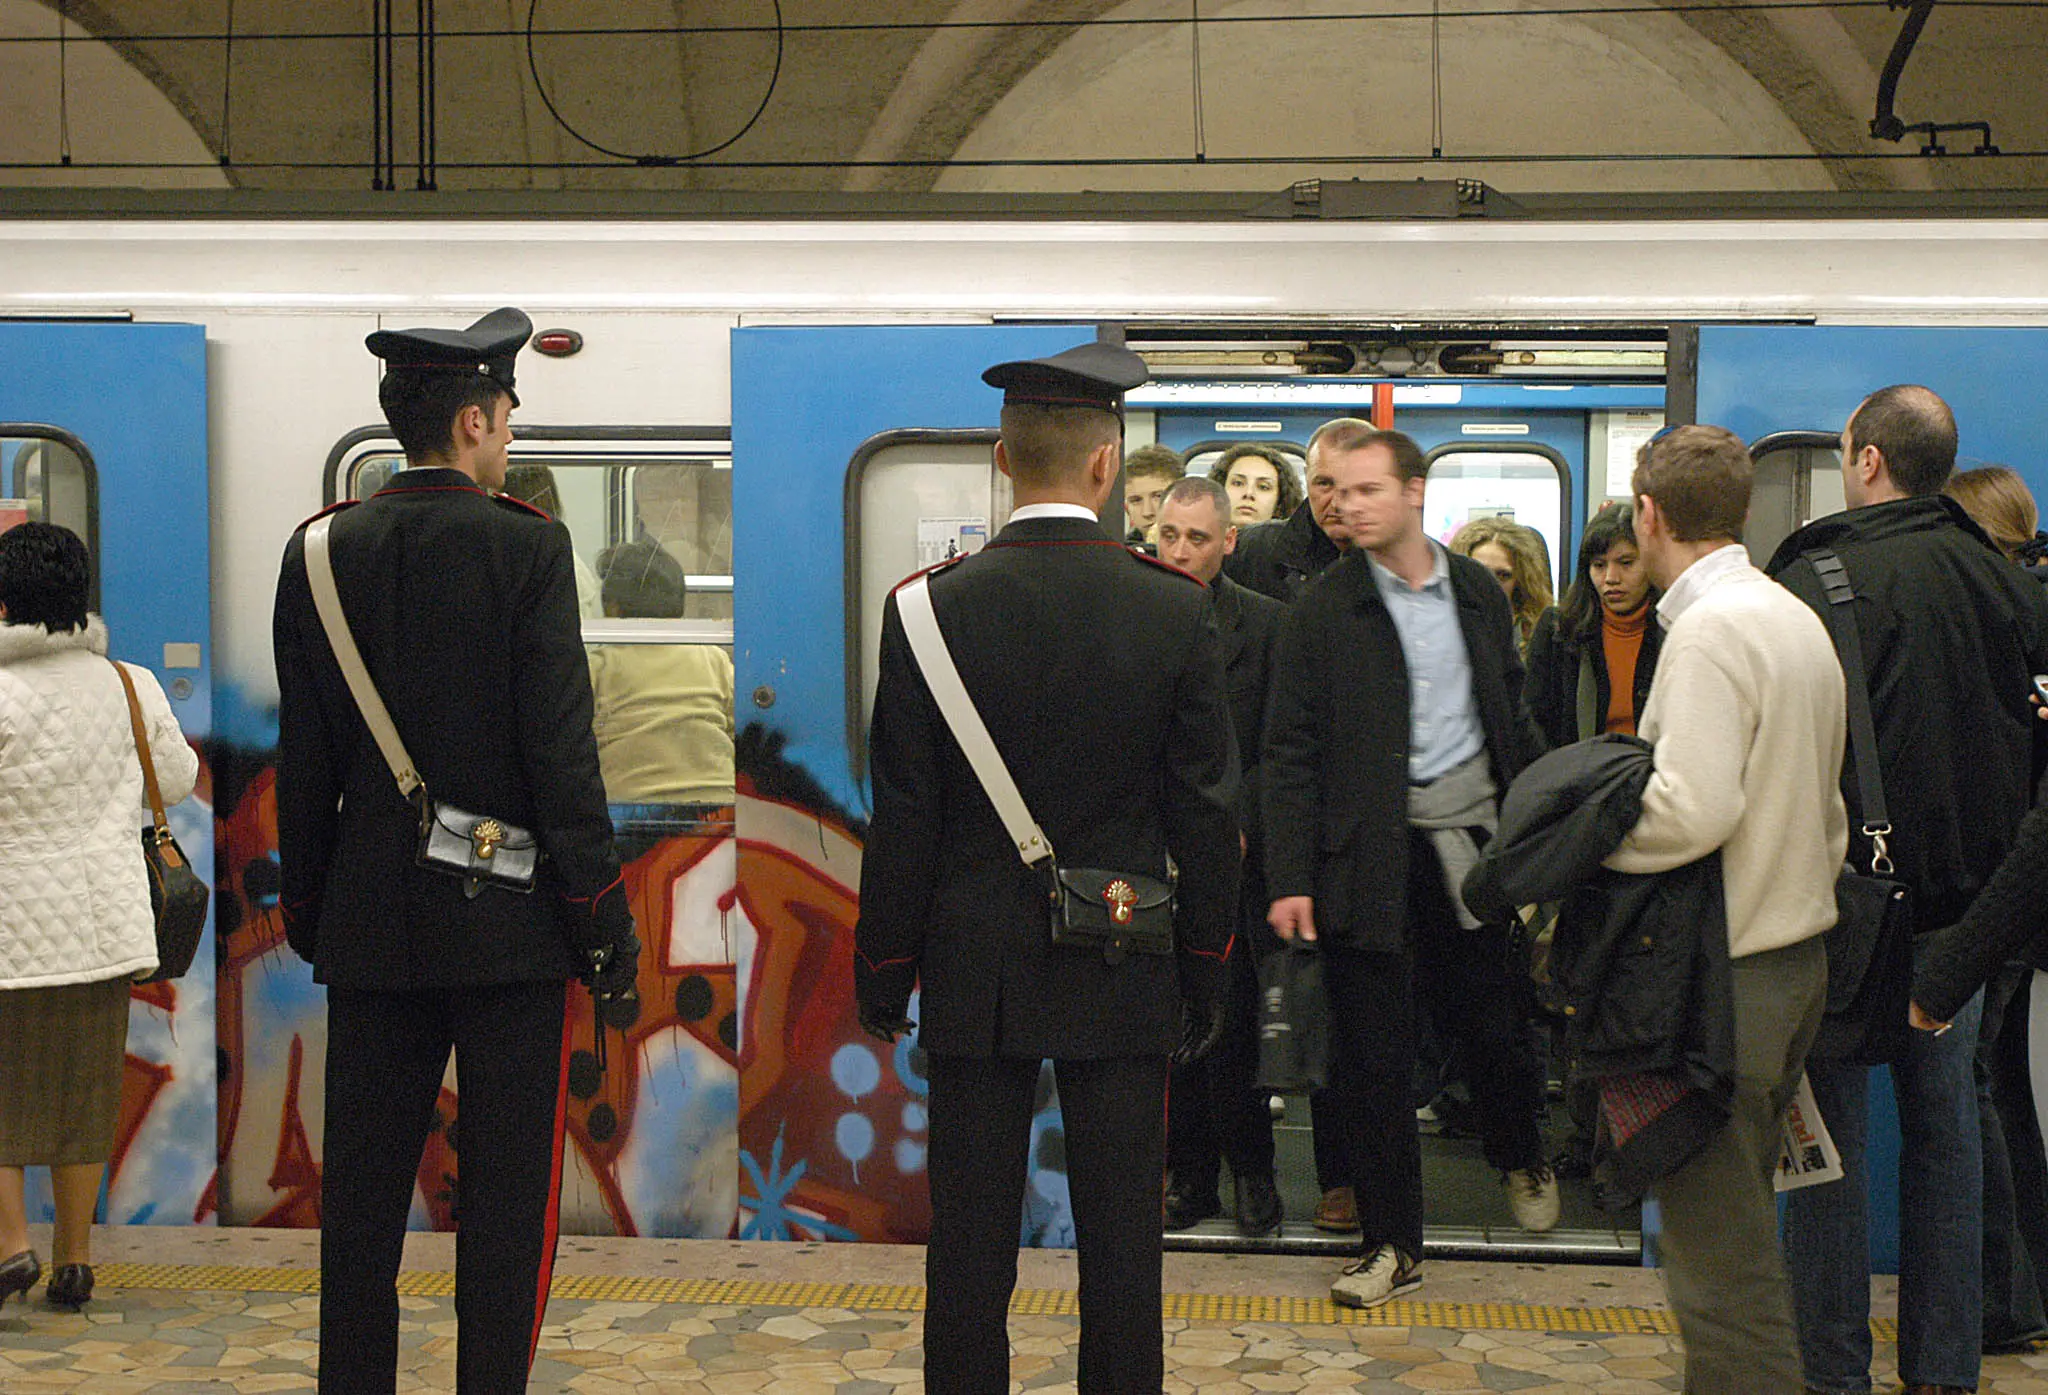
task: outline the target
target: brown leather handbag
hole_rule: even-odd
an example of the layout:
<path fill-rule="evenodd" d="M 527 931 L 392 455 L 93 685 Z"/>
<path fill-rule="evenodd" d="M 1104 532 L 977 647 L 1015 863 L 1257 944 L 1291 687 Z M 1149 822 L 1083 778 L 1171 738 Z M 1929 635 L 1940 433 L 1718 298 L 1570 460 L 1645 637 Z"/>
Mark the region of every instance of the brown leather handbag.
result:
<path fill-rule="evenodd" d="M 114 661 L 126 694 L 132 732 L 152 816 L 152 826 L 141 831 L 141 844 L 149 885 L 159 965 L 143 982 L 156 982 L 180 978 L 190 969 L 204 931 L 210 898 L 209 887 L 194 871 L 169 828 L 137 693 L 128 669 Z"/>

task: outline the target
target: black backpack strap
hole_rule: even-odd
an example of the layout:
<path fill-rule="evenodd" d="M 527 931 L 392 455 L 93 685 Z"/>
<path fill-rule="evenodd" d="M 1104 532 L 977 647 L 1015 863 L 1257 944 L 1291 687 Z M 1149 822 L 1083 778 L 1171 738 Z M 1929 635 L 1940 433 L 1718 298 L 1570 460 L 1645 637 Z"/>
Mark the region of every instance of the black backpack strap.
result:
<path fill-rule="evenodd" d="M 1861 833 L 1872 841 L 1871 869 L 1873 875 L 1890 876 L 1894 869 L 1888 854 L 1888 839 L 1893 830 L 1889 820 L 1858 627 L 1854 611 L 1855 594 L 1843 562 L 1832 549 L 1819 548 L 1801 554 L 1815 569 L 1828 603 L 1821 615 L 1830 633 L 1845 678 L 1847 715 L 1851 752 L 1857 772 L 1862 816 Z"/>

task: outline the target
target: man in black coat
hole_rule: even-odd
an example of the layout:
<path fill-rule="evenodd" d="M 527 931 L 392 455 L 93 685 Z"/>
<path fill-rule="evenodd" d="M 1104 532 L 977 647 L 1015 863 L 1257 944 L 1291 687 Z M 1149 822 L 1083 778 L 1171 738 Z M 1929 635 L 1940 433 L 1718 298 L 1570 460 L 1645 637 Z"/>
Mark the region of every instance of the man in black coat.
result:
<path fill-rule="evenodd" d="M 316 609 L 303 526 L 285 547 L 273 632 L 280 691 L 277 814 L 284 932 L 329 990 L 322 1212 L 320 1389 L 352 1395 L 394 1389 L 399 1334 L 395 1286 L 415 1178 L 452 1048 L 461 1082 L 458 1279 L 458 1387 L 465 1392 L 524 1390 L 539 1332 L 554 1251 L 567 1068 L 570 979 L 589 975 L 613 1014 L 631 1014 L 638 953 L 598 768 L 569 537 L 565 527 L 526 505 L 490 495 L 506 472 L 514 356 L 531 332 L 525 315 L 506 309 L 463 331 L 379 331 L 368 346 L 389 364 L 379 397 L 410 466 L 370 500 L 328 511 L 334 584 L 350 635 L 423 787 L 405 796 L 356 703 Z M 425 810 L 440 805 L 497 819 L 510 847 L 529 831 L 545 855 L 529 893 L 428 869 L 415 860 Z"/>
<path fill-rule="evenodd" d="M 1122 390 L 1145 380 L 1142 361 L 1128 351 L 1095 343 L 1045 360 L 999 365 L 983 377 L 1007 391 L 996 463 L 1013 480 L 1018 508 L 982 552 L 926 574 L 931 609 L 960 681 L 1060 869 L 1116 872 L 1104 893 L 1178 869 L 1177 899 L 1161 954 L 1053 944 L 1052 869 L 1026 838 L 1013 839 L 941 713 L 906 633 L 900 588 L 885 604 L 870 744 L 874 815 L 864 853 L 854 978 L 862 1024 L 885 1041 L 904 1029 L 913 990 L 922 990 L 918 1039 L 928 1063 L 932 1225 L 927 1256 L 926 1387 L 937 1395 L 1000 1395 L 1010 1384 L 1005 1315 L 1014 1284 L 1032 1112 L 1042 1058 L 1054 1060 L 1081 1274 L 1080 1390 L 1087 1392 L 1158 1390 L 1163 1376 L 1160 1291 L 1164 1097 L 1169 1055 L 1184 1038 L 1197 1047 L 1219 1037 L 1237 888 L 1236 765 L 1220 644 L 1206 591 L 1189 577 L 1106 538 L 1097 519 L 1119 476 Z"/>
<path fill-rule="evenodd" d="M 1262 774 L 1270 923 L 1283 939 L 1317 940 L 1324 950 L 1337 1086 L 1350 1100 L 1346 1123 L 1363 1239 L 1362 1257 L 1332 1285 L 1335 1302 L 1372 1307 L 1419 1284 L 1423 1234 L 1422 1178 L 1411 1087 L 1421 1011 L 1424 1007 L 1464 1042 L 1488 1160 L 1501 1171 L 1512 1211 L 1525 1230 L 1555 1225 L 1559 1205 L 1537 1124 L 1542 1088 L 1509 968 L 1507 926 L 1479 923 L 1456 897 L 1463 873 L 1497 823 L 1498 797 L 1528 759 L 1534 741 L 1519 712 L 1522 675 L 1505 597 L 1486 569 L 1430 541 L 1420 525 L 1426 466 L 1411 438 L 1360 423 L 1332 431 L 1320 442 L 1353 549 L 1312 583 L 1284 615 L 1276 647 Z"/>
<path fill-rule="evenodd" d="M 1235 1215 L 1238 1232 L 1253 1238 L 1277 1231 L 1283 1214 L 1274 1178 L 1274 1136 L 1266 1094 L 1256 1088 L 1259 1042 L 1259 987 L 1253 947 L 1273 940 L 1264 920 L 1263 840 L 1259 822 L 1259 763 L 1273 640 L 1283 605 L 1238 585 L 1220 571 L 1239 533 L 1230 520 L 1230 499 L 1223 487 L 1205 476 L 1177 481 L 1162 501 L 1157 528 L 1160 557 L 1207 584 L 1225 655 L 1226 682 L 1241 768 L 1239 819 L 1245 851 L 1237 923 L 1240 952 L 1232 956 L 1226 1035 L 1211 1055 L 1173 1073 L 1168 1124 L 1168 1186 L 1163 1213 L 1166 1229 L 1184 1229 L 1220 1212 L 1220 1163 L 1227 1159 L 1236 1182 Z"/>
<path fill-rule="evenodd" d="M 1223 572 L 1244 587 L 1283 602 L 1291 602 L 1311 581 L 1339 557 L 1350 543 L 1335 509 L 1334 485 L 1320 444 L 1334 431 L 1352 431 L 1371 425 L 1356 418 L 1337 418 L 1320 426 L 1311 437 L 1307 450 L 1306 498 L 1288 519 L 1268 521 L 1242 530 Z"/>
<path fill-rule="evenodd" d="M 1896 386 L 1873 393 L 1854 412 L 1842 436 L 1846 511 L 1810 524 L 1782 544 L 1768 571 L 1825 618 L 1831 605 L 1809 553 L 1832 549 L 1846 570 L 1876 742 L 1896 878 L 1911 889 L 1916 931 L 1923 935 L 1958 920 L 2013 846 L 2032 799 L 2040 727 L 2030 714 L 2031 674 L 2048 672 L 2048 605 L 2040 586 L 2007 560 L 1956 502 L 1940 494 L 1957 454 L 1957 427 L 1946 403 L 1925 387 Z M 1910 1390 L 1977 1387 L 1981 1337 L 1981 1143 L 1973 1065 L 1982 1000 L 1972 995 L 1943 1036 L 1913 1032 L 1893 1052 L 1902 1123 L 1902 1273 L 1899 1369 Z M 1802 1189 L 1788 1196 L 1786 1242 L 1807 1384 L 1825 1390 L 1867 1387 L 1871 1357 L 1864 1152 L 1867 1066 L 1861 1061 L 1813 1061 L 1807 1069 L 1820 1110 L 1841 1151 L 1845 1175 L 1840 1185 Z M 1841 777 L 1852 831 L 1869 824 L 1852 748 Z M 1901 963 L 1887 999 L 1903 1017 L 1909 968 Z M 1873 848 L 1868 834 L 1851 837 L 1850 861 L 1868 868 Z"/>

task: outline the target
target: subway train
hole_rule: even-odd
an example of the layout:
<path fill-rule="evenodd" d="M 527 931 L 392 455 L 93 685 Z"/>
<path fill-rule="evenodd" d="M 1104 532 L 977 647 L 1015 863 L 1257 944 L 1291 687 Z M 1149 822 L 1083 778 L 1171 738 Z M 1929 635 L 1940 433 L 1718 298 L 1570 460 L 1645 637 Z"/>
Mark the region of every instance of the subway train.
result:
<path fill-rule="evenodd" d="M 1408 430 L 1431 454 L 1427 526 L 1439 536 L 1475 515 L 1509 515 L 1538 529 L 1563 574 L 1588 511 L 1623 493 L 1635 446 L 1667 421 L 1717 421 L 1756 445 L 1755 549 L 1841 504 L 1835 439 L 1858 398 L 1889 381 L 1927 382 L 1955 405 L 1969 462 L 2001 461 L 2048 489 L 2033 409 L 2048 372 L 2048 223 L 2020 219 L 1293 222 L 1079 219 L 272 219 L 0 217 L 0 496 L 0 510 L 69 524 L 88 538 L 116 654 L 155 669 L 206 763 L 200 796 L 176 813 L 183 845 L 216 873 L 211 947 L 184 980 L 135 989 L 125 1100 L 106 1209 L 116 1223 L 310 1225 L 319 1219 L 323 1015 L 311 972 L 284 948 L 276 911 L 270 610 L 280 550 L 296 523 L 333 500 L 372 492 L 401 461 L 379 417 L 368 333 L 380 327 L 462 323 L 503 303 L 528 309 L 542 332 L 522 362 L 514 457 L 570 525 L 581 564 L 632 538 L 658 535 L 688 573 L 689 609 L 678 619 L 585 612 L 593 653 L 640 645 L 715 645 L 731 654 L 734 765 L 717 777 L 612 789 L 644 942 L 640 1007 L 600 1073 L 584 1020 L 573 1067 L 563 1226 L 570 1233 L 919 1242 L 926 1232 L 924 1083 L 914 1045 L 877 1048 L 854 1023 L 848 964 L 866 806 L 863 740 L 882 596 L 904 575 L 1001 527 L 1008 497 L 989 456 L 999 404 L 980 369 L 1109 335 L 1147 355 L 1155 381 L 1130 396 L 1128 444 L 1158 440 L 1202 462 L 1238 440 L 1298 449 L 1318 421 L 1353 414 Z M 1428 1141 L 1434 1252 L 1640 1261 L 1643 1219 L 1576 1194 L 1557 1234 L 1516 1233 L 1473 1145 L 1444 1133 Z M 1071 1243 L 1057 1102 L 1048 1085 L 1035 1123 L 1024 1242 Z M 459 1168 L 460 1081 L 450 1078 L 419 1174 L 414 1225 L 447 1227 Z M 1266 1246 L 1314 1248 L 1305 1108 L 1278 1104 L 1288 1228 Z M 1174 1243 L 1240 1244 L 1215 1222 Z"/>

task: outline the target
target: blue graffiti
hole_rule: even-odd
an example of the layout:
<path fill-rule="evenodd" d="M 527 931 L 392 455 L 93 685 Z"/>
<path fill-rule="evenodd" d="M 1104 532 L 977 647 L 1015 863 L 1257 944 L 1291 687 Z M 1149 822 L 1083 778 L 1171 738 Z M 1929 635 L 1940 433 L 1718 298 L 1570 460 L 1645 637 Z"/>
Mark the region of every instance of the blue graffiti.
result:
<path fill-rule="evenodd" d="M 825 1239 L 851 1241 L 860 1238 L 854 1231 L 793 1209 L 787 1204 L 789 1196 L 807 1170 L 807 1163 L 799 1160 L 787 1173 L 783 1172 L 784 1128 L 779 1126 L 765 1176 L 757 1159 L 749 1151 L 741 1150 L 740 1161 L 752 1180 L 756 1195 L 752 1217 L 742 1229 L 739 1238 L 781 1241 L 796 1240 L 795 1228 L 801 1226 Z"/>
<path fill-rule="evenodd" d="M 842 1093 L 855 1100 L 872 1091 L 881 1083 L 881 1069 L 873 1052 L 865 1045 L 852 1043 L 841 1046 L 834 1054 L 830 1063 L 830 1072 L 836 1086 Z"/>

